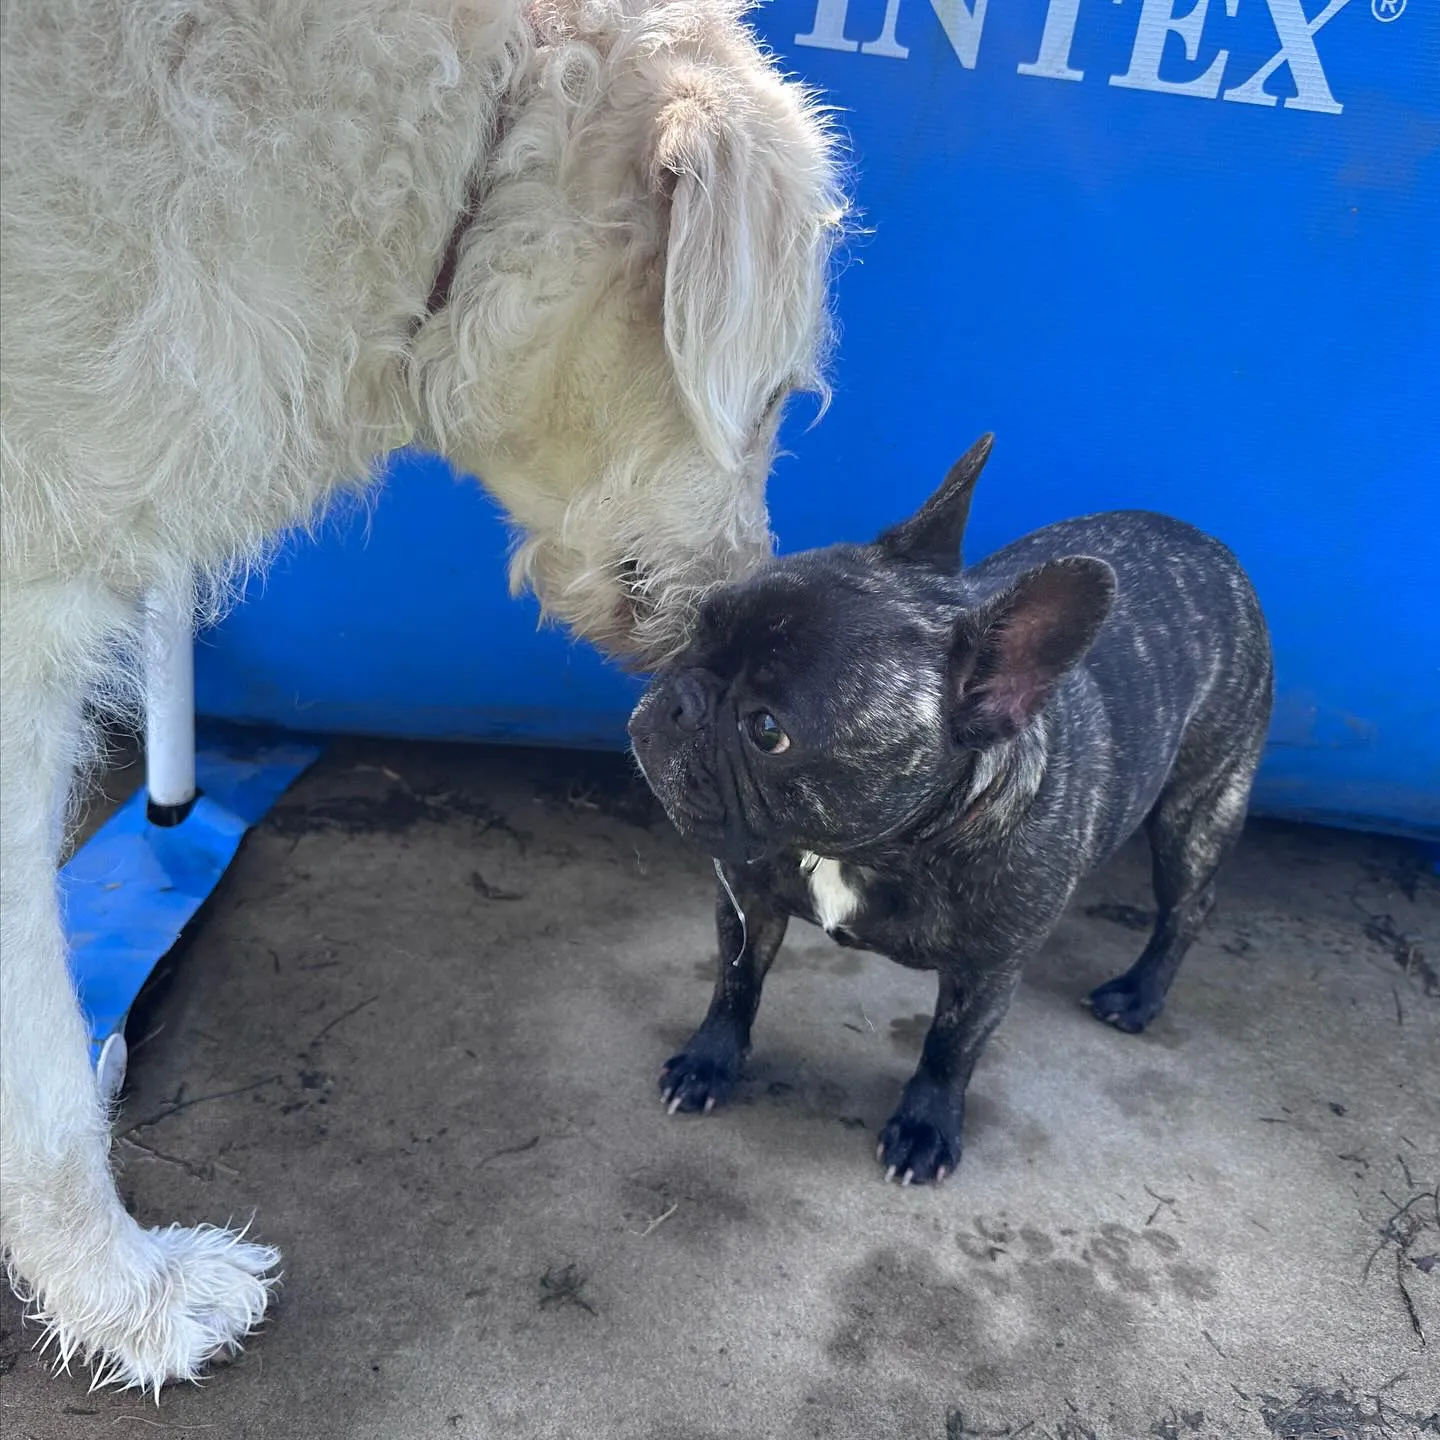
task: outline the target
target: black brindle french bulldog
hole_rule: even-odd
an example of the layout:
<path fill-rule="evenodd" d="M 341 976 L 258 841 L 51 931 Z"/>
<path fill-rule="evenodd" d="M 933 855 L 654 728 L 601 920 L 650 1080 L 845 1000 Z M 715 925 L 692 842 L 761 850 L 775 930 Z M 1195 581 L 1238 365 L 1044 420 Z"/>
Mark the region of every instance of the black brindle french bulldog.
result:
<path fill-rule="evenodd" d="M 636 759 L 675 826 L 717 856 L 719 963 L 709 1014 L 660 1080 L 670 1110 L 708 1110 L 727 1099 L 748 1048 L 763 981 L 793 915 L 819 925 L 836 939 L 939 974 L 937 1006 L 918 1068 L 879 1139 L 887 1180 L 940 1181 L 959 1163 L 966 1087 L 982 1048 L 1010 1005 L 1025 959 L 1045 942 L 1080 879 L 1146 823 L 1159 918 L 1137 963 L 1088 997 L 1096 1017 L 1133 1034 L 1153 1020 L 1213 901 L 1215 874 L 1241 829 L 1272 706 L 1272 658 L 1266 626 L 1250 583 L 1226 547 L 1186 524 L 1151 512 L 1121 511 L 1061 522 L 1021 539 L 971 568 L 962 568 L 960 545 L 974 486 L 992 445 L 984 436 L 919 512 L 869 545 L 842 545 L 771 560 L 751 579 L 715 592 L 703 606 L 689 651 L 655 678 L 629 723 Z"/>

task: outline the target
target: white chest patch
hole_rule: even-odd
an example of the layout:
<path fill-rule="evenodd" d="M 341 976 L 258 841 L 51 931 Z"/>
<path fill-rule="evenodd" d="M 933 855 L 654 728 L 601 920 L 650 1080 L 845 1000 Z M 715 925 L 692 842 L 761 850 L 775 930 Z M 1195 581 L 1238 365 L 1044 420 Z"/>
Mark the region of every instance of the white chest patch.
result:
<path fill-rule="evenodd" d="M 864 897 L 847 883 L 842 874 L 839 862 L 805 853 L 801 859 L 807 873 L 807 882 L 815 915 L 819 924 L 829 933 L 853 919 Z"/>

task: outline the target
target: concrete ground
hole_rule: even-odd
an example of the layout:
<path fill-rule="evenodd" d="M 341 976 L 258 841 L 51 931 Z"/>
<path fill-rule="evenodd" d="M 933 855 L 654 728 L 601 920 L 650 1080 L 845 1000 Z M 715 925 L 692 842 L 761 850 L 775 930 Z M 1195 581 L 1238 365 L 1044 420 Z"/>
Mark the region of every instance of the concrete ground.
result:
<path fill-rule="evenodd" d="M 975 1077 L 962 1171 L 939 1191 L 882 1185 L 872 1146 L 918 1053 L 934 982 L 795 926 L 774 972 L 739 1102 L 709 1118 L 666 1117 L 655 1075 L 704 1012 L 712 969 L 711 872 L 677 842 L 621 760 L 481 749 L 340 743 L 299 783 L 249 842 L 133 1029 L 130 1086 L 115 1145 L 126 1200 L 146 1223 L 249 1216 L 285 1253 L 285 1281 L 272 1319 L 241 1358 L 201 1387 L 168 1389 L 159 1408 L 133 1395 L 87 1394 L 83 1376 L 49 1378 L 12 1299 L 0 1307 L 0 1432 L 9 1440 L 161 1436 L 214 1440 L 769 1440 L 966 1440 L 966 1436 L 1099 1440 L 1440 1436 L 1440 886 L 1403 844 L 1298 828 L 1253 824 L 1223 883 L 1220 905 L 1150 1035 L 1129 1039 L 1092 1021 L 1077 1001 L 1138 953 L 1149 899 L 1144 848 L 1133 846 L 1088 885 L 1041 956 Z"/>

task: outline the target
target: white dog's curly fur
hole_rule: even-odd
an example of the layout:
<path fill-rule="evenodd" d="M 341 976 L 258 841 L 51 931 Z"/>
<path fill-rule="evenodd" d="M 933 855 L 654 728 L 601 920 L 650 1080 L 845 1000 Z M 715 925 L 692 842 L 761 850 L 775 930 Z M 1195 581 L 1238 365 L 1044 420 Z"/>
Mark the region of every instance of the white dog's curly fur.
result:
<path fill-rule="evenodd" d="M 387 450 L 413 439 L 435 445 L 497 494 L 518 528 L 512 580 L 533 585 L 548 612 L 611 650 L 654 659 L 678 642 L 696 597 L 770 548 L 763 489 L 784 395 L 820 383 L 828 251 L 841 214 L 832 136 L 811 96 L 781 79 L 744 24 L 735 0 L 3 0 L 3 164 L 0 168 L 0 461 L 4 464 L 0 613 L 0 1227 L 12 1274 L 66 1362 L 87 1357 L 100 1380 L 155 1389 L 238 1343 L 263 1315 L 276 1253 L 223 1229 L 141 1229 L 121 1207 L 108 1166 L 109 1131 L 70 980 L 53 882 L 68 794 L 86 746 L 81 705 L 123 673 L 145 593 L 185 594 L 196 577 L 218 596 L 280 526 L 305 522 L 336 489 L 365 481 Z"/>

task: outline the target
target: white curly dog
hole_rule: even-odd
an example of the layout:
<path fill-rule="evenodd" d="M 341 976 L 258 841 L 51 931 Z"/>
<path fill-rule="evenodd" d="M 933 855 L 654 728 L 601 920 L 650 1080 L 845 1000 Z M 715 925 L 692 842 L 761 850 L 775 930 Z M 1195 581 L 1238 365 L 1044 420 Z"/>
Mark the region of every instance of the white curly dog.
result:
<path fill-rule="evenodd" d="M 157 1390 L 236 1345 L 264 1314 L 276 1252 L 220 1228 L 141 1228 L 121 1206 L 108 1163 L 109 1131 L 68 969 L 54 879 L 76 767 L 86 758 L 85 700 L 115 686 L 144 595 L 187 595 L 195 576 L 213 608 L 277 528 L 311 518 L 328 495 L 373 475 L 377 458 L 413 438 L 483 477 L 517 527 L 512 582 L 533 585 L 549 613 L 609 649 L 647 660 L 674 648 L 697 596 L 770 548 L 764 493 L 780 406 L 793 388 L 817 386 L 826 338 L 827 260 L 842 212 L 832 135 L 811 95 L 781 77 L 728 0 L 3 0 L 3 254 L 0 258 L 0 459 L 3 463 L 0 926 L 0 1223 L 12 1277 L 67 1363 L 83 1356 L 102 1380 Z"/>

